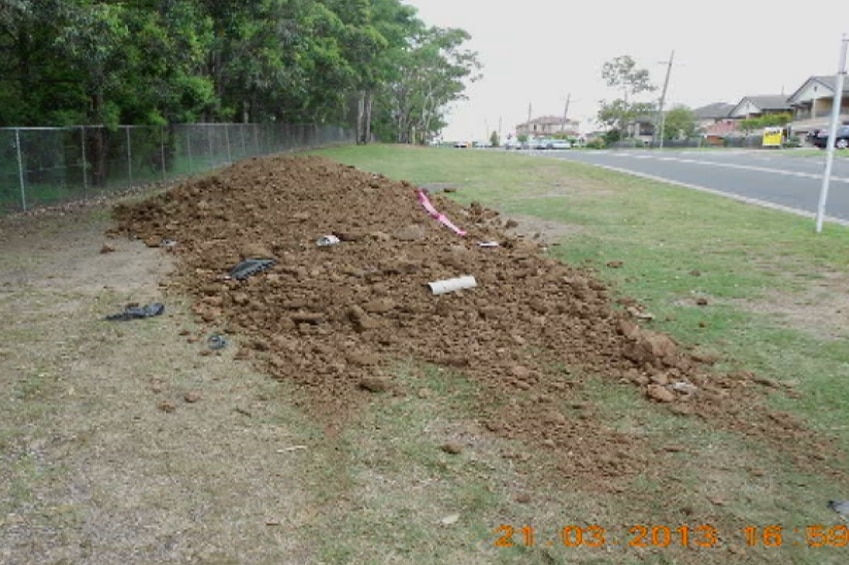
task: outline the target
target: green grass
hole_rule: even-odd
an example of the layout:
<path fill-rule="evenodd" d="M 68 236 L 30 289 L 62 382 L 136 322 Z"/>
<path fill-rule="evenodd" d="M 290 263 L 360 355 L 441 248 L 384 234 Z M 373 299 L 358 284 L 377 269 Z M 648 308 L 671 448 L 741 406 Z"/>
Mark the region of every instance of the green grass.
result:
<path fill-rule="evenodd" d="M 747 307 L 755 303 L 777 304 L 804 297 L 809 286 L 833 279 L 849 282 L 849 229 L 827 223 L 822 234 L 815 234 L 813 220 L 743 204 L 732 200 L 579 164 L 524 156 L 504 151 L 469 151 L 380 146 L 335 148 L 317 153 L 360 168 L 417 183 L 449 183 L 459 188 L 452 196 L 465 205 L 475 200 L 508 216 L 534 217 L 575 227 L 548 249 L 551 255 L 570 263 L 585 266 L 610 283 L 616 295 L 633 297 L 656 316 L 647 326 L 669 333 L 686 346 L 720 355 L 717 370 L 745 369 L 793 385 L 802 395 L 797 400 L 777 393 L 768 397 L 774 407 L 792 412 L 849 452 L 849 391 L 842 381 L 849 372 L 849 350 L 844 339 L 821 337 L 810 327 L 785 323 L 767 310 Z M 725 532 L 725 541 L 743 552 L 711 554 L 701 561 L 673 552 L 649 552 L 650 562 L 844 563 L 842 549 L 796 546 L 792 531 L 786 532 L 787 542 L 780 548 L 747 547 L 741 529 L 778 523 L 789 529 L 822 522 L 829 527 L 839 522 L 823 505 L 827 499 L 843 496 L 836 482 L 798 472 L 794 465 L 747 438 L 711 428 L 708 423 L 683 419 L 647 409 L 638 391 L 629 385 L 614 386 L 589 378 L 584 393 L 599 412 L 601 421 L 613 422 L 615 428 L 646 436 L 650 445 L 684 444 L 688 450 L 653 463 L 666 469 L 637 477 L 628 490 L 647 493 L 637 504 L 607 496 L 588 502 L 584 493 L 552 490 L 563 505 L 612 527 L 616 523 L 643 523 L 650 518 L 668 525 L 709 519 Z M 549 554 L 538 548 L 514 547 L 499 555 L 506 560 L 559 564 L 565 553 Z M 606 557 L 584 552 L 570 556 L 580 563 L 640 562 L 631 554 Z M 550 530 L 565 518 L 539 515 L 536 520 Z M 849 285 L 833 287 L 847 301 Z M 721 498 L 722 505 L 711 508 L 704 501 Z M 607 261 L 623 261 L 621 268 L 607 268 Z M 707 297 L 707 306 L 696 306 L 695 297 Z M 752 475 L 750 469 L 767 470 L 765 474 Z M 696 508 L 695 515 L 681 509 Z"/>

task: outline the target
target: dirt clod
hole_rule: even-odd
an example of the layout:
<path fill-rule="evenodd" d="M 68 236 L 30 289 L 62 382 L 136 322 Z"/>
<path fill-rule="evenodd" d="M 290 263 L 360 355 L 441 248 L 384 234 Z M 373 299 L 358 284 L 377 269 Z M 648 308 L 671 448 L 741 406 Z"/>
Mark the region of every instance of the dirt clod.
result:
<path fill-rule="evenodd" d="M 360 380 L 359 385 L 360 388 L 368 391 L 374 393 L 386 392 L 390 387 L 389 379 L 374 377 L 366 377 Z"/>
<path fill-rule="evenodd" d="M 172 402 L 168 400 L 162 400 L 157 404 L 157 408 L 161 411 L 167 413 L 172 413 L 176 410 L 176 406 Z"/>
<path fill-rule="evenodd" d="M 185 402 L 190 403 L 196 403 L 201 399 L 201 395 L 197 392 L 193 391 L 187 391 L 183 397 Z"/>
<path fill-rule="evenodd" d="M 665 403 L 672 402 L 675 400 L 675 394 L 663 386 L 655 384 L 651 384 L 647 386 L 646 392 L 649 397 L 657 401 Z"/>
<path fill-rule="evenodd" d="M 456 455 L 462 453 L 463 449 L 462 444 L 455 442 L 449 442 L 441 445 L 441 450 L 449 454 Z"/>

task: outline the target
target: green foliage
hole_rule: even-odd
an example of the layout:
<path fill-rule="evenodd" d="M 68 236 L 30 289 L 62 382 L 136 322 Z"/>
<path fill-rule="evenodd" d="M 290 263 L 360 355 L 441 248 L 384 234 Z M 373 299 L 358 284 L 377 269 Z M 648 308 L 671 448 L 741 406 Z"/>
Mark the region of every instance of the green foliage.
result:
<path fill-rule="evenodd" d="M 664 140 L 687 139 L 695 132 L 696 126 L 696 121 L 693 112 L 687 107 L 682 105 L 678 105 L 665 114 L 664 125 L 662 135 Z"/>
<path fill-rule="evenodd" d="M 529 138 L 528 134 L 522 134 L 517 136 L 518 141 L 523 144 L 527 142 L 528 142 Z"/>
<path fill-rule="evenodd" d="M 787 112 L 783 113 L 769 114 L 753 118 L 744 119 L 740 121 L 740 127 L 742 131 L 749 132 L 769 127 L 773 127 L 786 126 L 793 118 L 792 113 Z"/>
<path fill-rule="evenodd" d="M 644 114 L 651 114 L 654 110 L 654 104 L 645 102 L 633 101 L 634 96 L 656 90 L 656 86 L 651 83 L 648 70 L 636 68 L 636 62 L 629 55 L 623 55 L 603 64 L 602 77 L 608 86 L 622 91 L 622 97 L 609 102 L 601 99 L 598 120 L 605 125 L 625 132 L 627 125 L 636 118 Z"/>
<path fill-rule="evenodd" d="M 610 145 L 620 141 L 622 137 L 621 131 L 617 129 L 612 129 L 605 132 L 603 138 L 601 138 L 605 145 Z"/>
<path fill-rule="evenodd" d="M 499 147 L 500 145 L 500 138 L 497 131 L 493 131 L 490 136 L 490 143 L 492 147 Z"/>
<path fill-rule="evenodd" d="M 590 140 L 586 143 L 586 148 L 593 149 L 605 149 L 606 145 L 604 138 L 598 137 Z"/>
<path fill-rule="evenodd" d="M 795 135 L 791 135 L 783 142 L 783 147 L 790 148 L 796 148 L 801 147 L 802 142 L 800 137 Z"/>
<path fill-rule="evenodd" d="M 356 102 L 367 102 L 369 122 L 373 104 L 389 139 L 422 140 L 443 127 L 445 105 L 462 97 L 466 81 L 476 79 L 477 58 L 461 46 L 470 38 L 464 30 L 428 27 L 416 17 L 416 10 L 397 0 L 248 0 L 240 3 L 214 0 L 147 0 L 139 2 L 117 2 L 101 0 L 15 0 L 0 9 L 0 126 L 95 124 L 162 124 L 198 121 L 288 122 L 352 124 L 357 117 Z"/>

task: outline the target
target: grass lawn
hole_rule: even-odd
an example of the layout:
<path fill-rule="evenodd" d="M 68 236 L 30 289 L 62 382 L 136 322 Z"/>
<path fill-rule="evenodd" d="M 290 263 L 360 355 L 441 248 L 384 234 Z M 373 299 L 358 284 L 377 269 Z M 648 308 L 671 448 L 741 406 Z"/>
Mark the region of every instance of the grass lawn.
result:
<path fill-rule="evenodd" d="M 547 253 L 569 263 L 587 265 L 612 284 L 616 295 L 634 298 L 656 316 L 649 326 L 719 358 L 718 370 L 749 370 L 793 386 L 797 397 L 773 394 L 768 402 L 795 415 L 849 452 L 849 390 L 842 384 L 849 371 L 849 228 L 826 224 L 823 234 L 815 234 L 812 220 L 742 204 L 732 200 L 579 164 L 497 151 L 469 151 L 376 145 L 365 147 L 342 147 L 316 152 L 347 164 L 418 184 L 445 183 L 459 188 L 452 196 L 466 205 L 475 200 L 533 229 L 536 224 L 563 226 Z M 792 463 L 741 437 L 718 431 L 702 422 L 685 422 L 663 414 L 649 413 L 635 391 L 588 382 L 585 393 L 611 421 L 637 429 L 657 442 L 677 441 L 690 447 L 663 473 L 648 471 L 627 492 L 646 494 L 630 501 L 609 494 L 590 500 L 587 493 L 553 489 L 547 498 L 569 503 L 558 515 L 552 504 L 540 504 L 527 519 L 547 524 L 549 534 L 566 525 L 565 518 L 608 525 L 640 524 L 696 528 L 687 512 L 709 500 L 711 522 L 723 528 L 724 551 L 701 554 L 666 552 L 656 546 L 622 555 L 587 551 L 551 553 L 517 544 L 494 555 L 505 562 L 654 563 L 758 563 L 768 560 L 780 563 L 845 563 L 845 551 L 831 546 L 843 545 L 841 521 L 824 506 L 830 498 L 849 497 L 846 483 L 799 472 Z M 516 527 L 515 541 L 528 534 L 514 518 L 527 511 L 497 502 L 500 490 L 471 479 L 462 482 L 470 489 L 483 489 L 477 513 Z M 806 526 L 823 524 L 830 535 L 824 547 L 809 547 Z M 361 436 L 352 431 L 352 459 L 360 456 Z M 772 539 L 768 526 L 782 526 L 786 539 Z M 620 269 L 605 266 L 610 261 L 622 261 Z M 408 415 L 395 419 L 399 432 Z M 463 419 L 462 408 L 451 417 Z M 389 422 L 381 430 L 396 430 Z"/>

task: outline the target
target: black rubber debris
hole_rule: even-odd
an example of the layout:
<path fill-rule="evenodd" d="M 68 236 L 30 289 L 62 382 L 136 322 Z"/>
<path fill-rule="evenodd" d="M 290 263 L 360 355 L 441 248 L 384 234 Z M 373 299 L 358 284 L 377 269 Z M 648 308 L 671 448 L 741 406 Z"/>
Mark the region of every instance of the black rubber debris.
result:
<path fill-rule="evenodd" d="M 164 311 L 165 307 L 163 303 L 153 303 L 143 306 L 127 307 L 123 312 L 111 315 L 105 317 L 105 320 L 112 321 L 127 321 L 137 319 L 147 318 L 161 315 Z"/>
<path fill-rule="evenodd" d="M 225 348 L 228 344 L 228 341 L 226 337 L 220 334 L 214 334 L 210 335 L 207 341 L 209 348 L 213 350 L 217 350 Z"/>
<path fill-rule="evenodd" d="M 269 269 L 275 265 L 277 261 L 273 259 L 261 258 L 245 259 L 230 270 L 229 276 L 233 279 L 241 281 L 255 274 Z"/>

